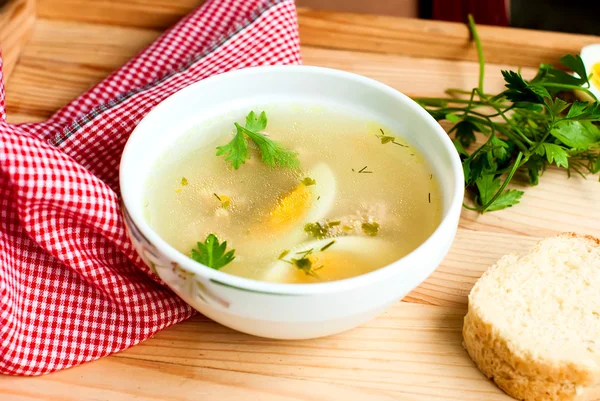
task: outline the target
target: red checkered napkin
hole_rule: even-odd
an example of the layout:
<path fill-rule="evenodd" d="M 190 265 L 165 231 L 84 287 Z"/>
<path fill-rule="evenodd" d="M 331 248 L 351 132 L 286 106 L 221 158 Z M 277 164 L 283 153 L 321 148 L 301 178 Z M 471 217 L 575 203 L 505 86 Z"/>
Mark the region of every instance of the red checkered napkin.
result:
<path fill-rule="evenodd" d="M 212 0 L 184 19 L 126 65 L 43 123 L 13 125 L 6 123 L 3 88 L 0 74 L 0 373 L 24 375 L 43 374 L 83 363 L 127 348 L 144 340 L 159 330 L 190 317 L 194 311 L 160 283 L 142 263 L 127 238 L 119 208 L 118 165 L 124 144 L 135 126 L 157 103 L 178 90 L 211 75 L 250 66 L 273 64 L 295 64 L 300 62 L 297 22 L 293 0 Z"/>

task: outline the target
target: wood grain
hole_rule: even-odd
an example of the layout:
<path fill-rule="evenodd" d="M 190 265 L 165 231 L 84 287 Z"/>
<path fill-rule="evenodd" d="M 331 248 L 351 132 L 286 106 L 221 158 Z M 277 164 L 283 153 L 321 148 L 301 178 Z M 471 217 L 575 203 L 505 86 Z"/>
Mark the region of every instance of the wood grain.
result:
<path fill-rule="evenodd" d="M 11 0 L 3 6 L 0 6 L 0 48 L 3 54 L 2 67 L 5 82 L 11 74 L 14 67 L 32 31 L 35 21 L 35 0 Z"/>
<path fill-rule="evenodd" d="M 66 21 L 88 22 L 96 24 L 164 30 L 174 24 L 193 9 L 203 4 L 206 0 L 126 0 L 104 0 L 100 1 L 78 0 L 38 0 L 38 14 L 40 18 L 55 19 Z"/>
<path fill-rule="evenodd" d="M 505 400 L 505 396 L 472 365 L 461 345 L 463 309 L 401 303 L 370 324 L 339 335 L 308 341 L 277 341 L 248 336 L 218 325 L 200 316 L 159 333 L 153 339 L 114 356 L 76 368 L 34 379 L 0 377 L 0 393 L 17 395 L 25 399 L 96 399 L 125 400 L 133 398 L 170 400 L 191 399 L 220 399 L 313 400 L 349 399 L 364 400 L 482 400 Z"/>
<path fill-rule="evenodd" d="M 303 45 L 329 48 L 398 54 L 419 57 L 459 60 L 476 60 L 476 51 L 470 42 L 468 29 L 464 24 L 393 17 L 378 15 L 313 10 L 306 8 L 298 8 L 301 41 Z M 86 0 L 39 0 L 39 17 L 101 24 L 154 29 L 166 29 L 192 9 L 202 4 L 204 0 L 131 0 L 127 1 L 109 0 L 90 2 Z M 560 57 L 568 53 L 578 53 L 583 46 L 597 42 L 597 37 L 562 33 L 553 33 L 530 30 L 485 26 L 480 26 L 478 30 L 483 43 L 487 60 L 493 63 L 538 67 L 540 63 L 557 62 Z"/>
<path fill-rule="evenodd" d="M 247 400 L 392 400 L 510 400 L 478 371 L 461 347 L 461 330 L 467 295 L 476 279 L 505 252 L 527 252 L 540 238 L 563 231 L 576 231 L 600 236 L 600 184 L 593 179 L 566 178 L 562 172 L 550 168 L 537 187 L 529 187 L 520 205 L 503 211 L 479 215 L 463 210 L 457 237 L 447 257 L 432 276 L 382 316 L 354 330 L 326 338 L 307 341 L 277 341 L 248 336 L 226 328 L 201 316 L 167 329 L 143 343 L 121 353 L 65 371 L 34 378 L 0 377 L 0 398 L 12 400 Z M 9 121 L 41 121 L 116 68 L 157 37 L 162 29 L 195 4 L 192 0 L 167 1 L 107 0 L 91 3 L 81 0 L 40 0 L 40 12 L 45 18 L 39 20 L 6 89 Z M 350 14 L 323 13 L 300 10 L 304 63 L 342 69 L 375 78 L 411 95 L 438 96 L 448 87 L 472 88 L 476 83 L 478 68 L 467 42 L 466 30 L 458 24 L 428 24 L 384 17 L 360 19 Z M 485 84 L 489 92 L 503 89 L 499 69 L 548 61 L 589 41 L 590 37 L 543 33 L 535 35 L 536 46 L 521 32 L 483 28 L 482 32 L 490 58 Z M 87 13 L 80 12 L 84 4 L 90 6 Z M 526 67 L 523 74 L 532 74 L 534 70 Z"/>
<path fill-rule="evenodd" d="M 301 42 L 305 45 L 329 48 L 401 54 L 419 57 L 459 60 L 477 60 L 476 52 L 470 40 L 470 35 L 466 25 L 458 23 L 347 13 L 336 13 L 303 9 L 299 9 L 300 32 Z M 580 35 L 488 26 L 479 26 L 478 30 L 484 49 L 486 60 L 495 63 L 537 67 L 541 63 L 557 63 L 560 57 L 568 53 L 578 53 L 583 46 L 598 42 L 598 37 Z"/>

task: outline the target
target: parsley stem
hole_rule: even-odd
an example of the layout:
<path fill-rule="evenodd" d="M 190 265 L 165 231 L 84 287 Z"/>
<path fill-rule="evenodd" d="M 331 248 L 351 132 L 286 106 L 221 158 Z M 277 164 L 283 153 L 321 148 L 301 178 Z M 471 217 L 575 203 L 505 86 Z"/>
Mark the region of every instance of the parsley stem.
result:
<path fill-rule="evenodd" d="M 511 170 L 508 175 L 499 189 L 486 205 L 483 206 L 481 212 L 483 213 L 494 203 L 497 198 L 501 195 L 508 184 L 512 179 L 515 173 L 520 166 L 520 163 L 523 156 L 523 152 L 519 152 Z"/>
<path fill-rule="evenodd" d="M 473 89 L 471 92 L 469 101 L 468 105 L 465 109 L 463 116 L 463 118 L 467 117 L 467 114 L 471 111 L 474 98 L 476 91 L 476 89 Z"/>
<path fill-rule="evenodd" d="M 515 124 L 508 119 L 505 114 L 501 111 L 499 107 L 492 103 L 490 103 L 490 106 L 494 108 L 506 122 L 521 138 L 523 140 L 530 145 L 534 143 L 528 138 L 517 128 Z M 484 94 L 478 90 L 480 98 L 481 98 L 487 101 L 488 99 L 485 94 Z"/>
<path fill-rule="evenodd" d="M 544 83 L 542 84 L 544 87 L 548 87 L 561 89 L 576 90 L 580 90 L 591 96 L 594 100 L 596 103 L 598 100 L 594 94 L 588 89 L 580 86 L 574 85 L 555 83 Z"/>
<path fill-rule="evenodd" d="M 446 98 L 420 97 L 414 97 L 413 100 L 420 103 L 426 104 L 427 106 L 438 107 L 442 107 L 441 104 L 442 102 L 445 103 L 468 104 L 470 102 L 468 99 L 452 98 Z M 472 103 L 476 105 L 484 106 L 488 104 L 483 102 L 474 100 Z M 472 92 L 468 92 L 469 95 Z"/>
<path fill-rule="evenodd" d="M 480 211 L 481 209 L 482 208 L 476 207 L 474 207 L 470 206 L 463 202 L 463 207 L 469 210 L 476 211 Z"/>
<path fill-rule="evenodd" d="M 445 93 L 449 95 L 457 94 L 470 95 L 472 91 L 469 90 L 469 91 L 456 88 L 450 88 L 445 90 Z M 485 95 L 489 97 L 493 95 L 490 94 L 487 94 Z M 450 100 L 446 98 L 444 99 L 441 100 Z M 487 104 L 487 102 L 484 103 Z M 480 102 L 483 103 L 485 102 Z"/>
<path fill-rule="evenodd" d="M 479 74 L 478 89 L 480 93 L 483 93 L 484 78 L 484 74 L 485 68 L 483 51 L 480 39 L 476 28 L 475 23 L 473 16 L 469 13 L 468 18 L 469 27 L 474 41 L 476 46 L 478 56 L 479 66 Z"/>

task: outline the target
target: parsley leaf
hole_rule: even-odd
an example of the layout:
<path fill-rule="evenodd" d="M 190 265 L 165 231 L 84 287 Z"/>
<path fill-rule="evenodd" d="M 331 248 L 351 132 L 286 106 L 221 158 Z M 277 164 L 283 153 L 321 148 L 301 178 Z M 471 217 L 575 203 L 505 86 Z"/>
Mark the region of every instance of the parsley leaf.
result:
<path fill-rule="evenodd" d="M 459 140 L 461 145 L 465 148 L 467 148 L 476 140 L 475 133 L 474 133 L 477 129 L 476 125 L 467 120 L 457 122 L 455 126 L 456 130 L 456 134 L 455 138 Z"/>
<path fill-rule="evenodd" d="M 588 122 L 572 121 L 564 120 L 556 123 L 555 128 L 551 130 L 550 134 L 566 145 L 573 148 L 586 148 L 595 143 L 600 142 L 600 130 L 594 125 Z"/>
<path fill-rule="evenodd" d="M 524 193 L 523 191 L 513 190 L 506 190 L 499 195 L 490 205 L 485 211 L 495 211 L 503 209 L 518 204 L 520 200 Z"/>
<path fill-rule="evenodd" d="M 237 170 L 243 164 L 250 158 L 248 150 L 248 146 L 242 130 L 236 125 L 236 134 L 232 140 L 228 144 L 221 146 L 217 147 L 216 157 L 217 156 L 225 155 L 225 160 L 231 162 L 233 168 Z"/>
<path fill-rule="evenodd" d="M 531 185 L 538 185 L 539 181 L 539 177 L 545 169 L 545 163 L 543 158 L 538 156 L 534 155 L 527 161 L 526 165 L 528 172 L 529 178 Z"/>
<path fill-rule="evenodd" d="M 584 84 L 588 82 L 586 70 L 585 66 L 582 59 L 579 55 L 568 54 L 560 58 L 561 63 L 566 67 L 576 73 L 579 77 L 579 79 L 563 72 L 563 74 L 567 75 L 568 77 L 578 79 L 578 81 L 569 81 L 576 85 L 580 85 Z"/>
<path fill-rule="evenodd" d="M 567 72 L 548 64 L 541 64 L 534 79 L 527 80 L 517 71 L 501 71 L 507 88 L 499 94 L 487 94 L 484 90 L 484 70 L 483 51 L 473 18 L 469 15 L 469 25 L 478 55 L 480 73 L 477 87 L 472 90 L 447 89 L 448 98 L 415 98 L 437 121 L 446 120 L 453 125 L 448 132 L 455 133 L 453 144 L 461 158 L 467 192 L 472 195 L 472 202 L 465 204 L 466 208 L 481 212 L 499 210 L 519 203 L 523 193 L 508 187 L 515 174 L 521 173 L 528 174 L 530 185 L 536 185 L 548 165 L 554 164 L 558 167 L 567 169 L 570 176 L 571 170 L 583 176 L 600 173 L 600 103 L 589 89 L 590 85 L 583 61 L 579 55 L 567 55 L 561 58 L 561 64 L 573 72 Z M 595 101 L 587 102 L 573 100 L 581 91 Z M 488 138 L 484 143 L 474 146 L 477 132 Z"/>
<path fill-rule="evenodd" d="M 563 167 L 568 168 L 568 155 L 564 148 L 558 145 L 549 143 L 543 143 L 541 149 L 543 149 L 547 159 L 548 163 L 555 163 L 559 167 Z"/>
<path fill-rule="evenodd" d="M 297 153 L 286 149 L 279 143 L 270 139 L 265 135 L 259 132 L 265 129 L 267 125 L 267 117 L 264 111 L 257 116 L 252 110 L 246 117 L 245 127 L 243 127 L 235 122 L 236 134 L 228 144 L 217 147 L 217 156 L 226 155 L 225 160 L 231 162 L 234 169 L 238 169 L 243 163 L 250 158 L 248 150 L 247 138 L 251 140 L 258 148 L 261 154 L 261 158 L 264 163 L 271 167 L 279 166 L 277 167 L 297 168 L 299 164 Z"/>
<path fill-rule="evenodd" d="M 263 110 L 257 117 L 253 110 L 246 117 L 245 128 L 252 131 L 261 131 L 266 129 L 267 123 L 267 119 L 266 114 Z"/>
<path fill-rule="evenodd" d="M 493 175 L 495 174 L 489 173 L 484 175 L 483 175 L 476 180 L 476 184 L 479 191 L 480 202 L 483 204 L 487 204 L 491 200 L 501 184 L 500 180 Z"/>
<path fill-rule="evenodd" d="M 197 249 L 192 249 L 190 253 L 190 257 L 197 262 L 217 270 L 220 269 L 235 259 L 234 254 L 235 250 L 231 250 L 225 253 L 227 246 L 227 240 L 220 244 L 218 238 L 213 234 L 209 234 L 205 240 L 204 243 L 200 242 L 197 243 Z"/>

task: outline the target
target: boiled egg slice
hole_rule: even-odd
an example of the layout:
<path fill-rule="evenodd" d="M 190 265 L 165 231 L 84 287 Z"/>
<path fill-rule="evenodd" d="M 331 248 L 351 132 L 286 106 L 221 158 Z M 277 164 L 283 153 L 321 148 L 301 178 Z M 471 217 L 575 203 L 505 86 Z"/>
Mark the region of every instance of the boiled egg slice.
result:
<path fill-rule="evenodd" d="M 582 49 L 580 54 L 588 75 L 591 73 L 590 86 L 589 90 L 600 100 L 600 44 L 587 45 Z M 581 91 L 577 91 L 577 95 L 584 100 L 589 101 L 594 101 L 589 95 Z"/>
<path fill-rule="evenodd" d="M 284 251 L 279 260 L 265 270 L 264 275 L 259 279 L 264 281 L 282 283 L 314 283 L 338 280 L 361 275 L 382 267 L 397 259 L 398 254 L 391 242 L 378 238 L 359 236 L 348 236 L 344 237 L 329 238 L 307 242 L 289 251 Z"/>
<path fill-rule="evenodd" d="M 314 166 L 290 192 L 282 196 L 260 225 L 250 235 L 257 234 L 261 237 L 268 236 L 280 238 L 282 234 L 292 231 L 302 234 L 304 225 L 309 222 L 317 221 L 325 217 L 332 207 L 334 203 L 336 191 L 336 182 L 333 172 L 326 164 L 321 163 Z"/>

